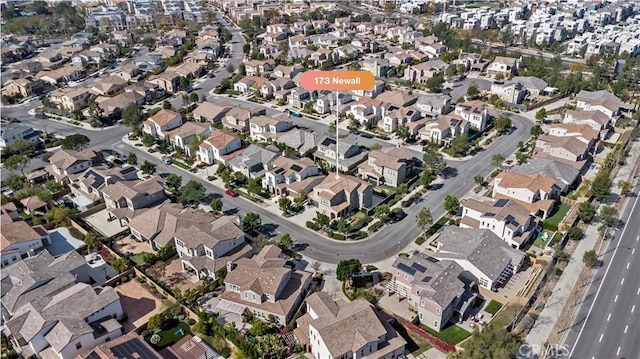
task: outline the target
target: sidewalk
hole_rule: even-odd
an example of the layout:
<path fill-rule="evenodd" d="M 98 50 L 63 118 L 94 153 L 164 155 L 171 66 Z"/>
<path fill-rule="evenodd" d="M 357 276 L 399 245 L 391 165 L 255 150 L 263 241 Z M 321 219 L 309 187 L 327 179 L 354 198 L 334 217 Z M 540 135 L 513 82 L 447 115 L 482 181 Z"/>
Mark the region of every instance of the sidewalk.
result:
<path fill-rule="evenodd" d="M 544 344 L 552 333 L 558 319 L 566 309 L 565 305 L 572 292 L 575 285 L 584 267 L 582 262 L 582 258 L 585 252 L 594 249 L 599 237 L 598 228 L 600 224 L 594 220 L 591 225 L 587 228 L 584 238 L 578 244 L 568 264 L 564 270 L 549 298 L 547 300 L 544 308 L 538 317 L 535 324 L 532 329 L 526 337 L 524 341 L 535 348 L 543 348 Z M 613 204 L 620 195 L 620 190 L 616 184 L 621 180 L 627 181 L 632 172 L 634 166 L 640 158 L 640 142 L 636 142 L 632 144 L 631 157 L 627 158 L 627 165 L 621 167 L 616 176 L 613 183 L 611 196 L 605 201 L 605 205 Z"/>

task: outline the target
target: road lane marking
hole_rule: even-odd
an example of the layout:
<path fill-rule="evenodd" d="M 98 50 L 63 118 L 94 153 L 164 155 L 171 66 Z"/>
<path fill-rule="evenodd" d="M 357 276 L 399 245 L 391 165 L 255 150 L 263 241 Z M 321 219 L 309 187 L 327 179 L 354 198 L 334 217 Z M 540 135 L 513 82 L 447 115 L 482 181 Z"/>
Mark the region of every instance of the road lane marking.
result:
<path fill-rule="evenodd" d="M 631 311 L 631 313 L 634 313 L 635 307 L 635 305 L 633 305 Z"/>
<path fill-rule="evenodd" d="M 630 262 L 628 262 L 626 268 L 627 269 L 629 269 L 630 265 Z"/>
<path fill-rule="evenodd" d="M 620 284 L 623 285 L 624 281 L 624 279 L 623 277 Z"/>
<path fill-rule="evenodd" d="M 640 295 L 640 286 L 637 291 L 637 295 Z"/>
<path fill-rule="evenodd" d="M 621 350 L 621 347 L 618 347 L 618 349 L 616 353 L 616 356 L 618 356 Z"/>
<path fill-rule="evenodd" d="M 628 325 L 626 325 L 625 328 L 624 333 L 626 334 L 628 330 Z"/>
<path fill-rule="evenodd" d="M 611 316 L 611 313 L 609 313 L 607 319 L 607 321 L 609 321 Z"/>
<path fill-rule="evenodd" d="M 632 248 L 632 254 L 636 253 L 635 252 L 635 248 Z"/>
<path fill-rule="evenodd" d="M 580 340 L 585 327 L 596 303 L 600 292 L 604 283 L 606 282 L 606 278 L 611 266 L 615 259 L 619 245 L 626 232 L 626 229 L 630 226 L 624 226 L 621 235 L 618 237 L 616 245 L 608 265 L 602 278 L 599 285 L 593 300 L 586 315 L 574 344 L 570 351 L 568 357 L 572 357 L 575 350 Z M 637 196 L 630 211 L 628 216 L 627 221 L 628 222 L 634 212 L 639 200 L 640 200 L 640 196 Z"/>
<path fill-rule="evenodd" d="M 618 296 L 617 294 L 614 299 L 614 302 L 617 302 Z"/>
<path fill-rule="evenodd" d="M 640 241 L 640 237 L 639 235 L 636 239 L 636 241 Z"/>
<path fill-rule="evenodd" d="M 603 333 L 601 333 L 599 340 L 599 342 L 601 342 L 603 338 Z"/>

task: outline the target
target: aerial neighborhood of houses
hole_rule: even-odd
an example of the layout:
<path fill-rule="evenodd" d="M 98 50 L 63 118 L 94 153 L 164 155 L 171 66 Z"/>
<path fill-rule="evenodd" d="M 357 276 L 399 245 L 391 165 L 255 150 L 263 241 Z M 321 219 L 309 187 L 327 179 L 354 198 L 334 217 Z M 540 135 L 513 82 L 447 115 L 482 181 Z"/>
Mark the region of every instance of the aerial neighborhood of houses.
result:
<path fill-rule="evenodd" d="M 2 0 L 1 244 L 1 330 L 3 358 L 250 358 L 363 359 L 514 357 L 546 349 L 549 342 L 561 348 L 596 339 L 563 337 L 561 323 L 573 320 L 570 296 L 582 295 L 579 276 L 602 264 L 597 243 L 617 234 L 625 223 L 618 221 L 635 187 L 638 158 L 640 87 L 640 4 L 634 1 L 488 2 L 438 3 L 420 0 L 337 2 L 294 0 L 194 0 L 20 1 Z M 318 70 L 362 70 L 376 77 L 372 88 L 353 91 L 313 91 L 300 84 L 303 73 Z"/>

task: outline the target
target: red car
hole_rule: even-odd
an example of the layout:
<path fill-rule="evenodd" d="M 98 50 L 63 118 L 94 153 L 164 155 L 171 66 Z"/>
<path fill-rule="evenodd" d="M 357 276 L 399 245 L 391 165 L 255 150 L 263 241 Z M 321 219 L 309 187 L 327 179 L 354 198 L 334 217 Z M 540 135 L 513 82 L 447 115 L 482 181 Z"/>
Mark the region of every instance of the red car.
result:
<path fill-rule="evenodd" d="M 234 197 L 238 197 L 239 195 L 232 189 L 228 189 L 224 192 L 229 196 Z"/>

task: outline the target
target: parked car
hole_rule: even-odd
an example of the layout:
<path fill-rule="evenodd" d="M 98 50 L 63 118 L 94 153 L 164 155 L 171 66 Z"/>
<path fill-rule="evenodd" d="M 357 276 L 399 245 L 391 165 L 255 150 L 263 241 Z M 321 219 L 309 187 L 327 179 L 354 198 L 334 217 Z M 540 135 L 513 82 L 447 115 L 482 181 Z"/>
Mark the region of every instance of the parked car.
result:
<path fill-rule="evenodd" d="M 294 112 L 290 114 L 292 115 L 290 116 L 297 117 L 301 117 L 303 116 L 299 113 Z"/>
<path fill-rule="evenodd" d="M 237 193 L 232 189 L 227 189 L 225 192 L 228 196 L 233 197 L 237 197 L 239 196 L 238 193 Z"/>
<path fill-rule="evenodd" d="M 370 134 L 365 132 L 360 132 L 360 135 L 365 138 L 369 138 L 369 139 L 373 138 L 373 135 Z"/>
<path fill-rule="evenodd" d="M 163 164 L 169 165 L 172 164 L 172 158 L 168 156 L 163 156 L 161 160 Z"/>

